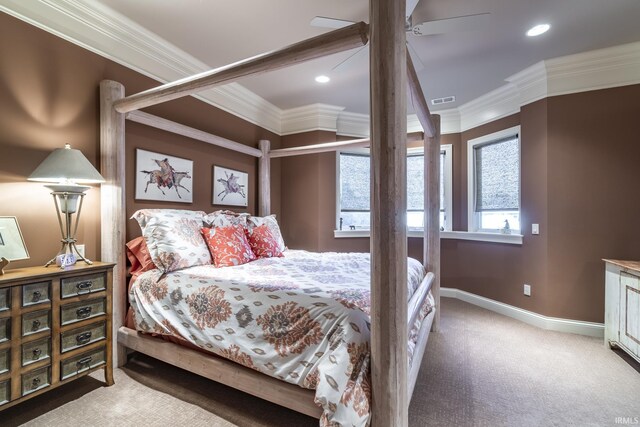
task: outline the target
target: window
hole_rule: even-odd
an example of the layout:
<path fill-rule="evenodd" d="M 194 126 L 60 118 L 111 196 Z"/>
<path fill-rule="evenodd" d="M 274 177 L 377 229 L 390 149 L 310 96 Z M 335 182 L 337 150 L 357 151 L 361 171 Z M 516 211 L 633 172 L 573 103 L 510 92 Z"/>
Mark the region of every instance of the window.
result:
<path fill-rule="evenodd" d="M 340 152 L 338 156 L 337 203 L 338 208 L 337 217 L 337 230 L 369 230 L 370 224 L 370 157 L 367 149 L 344 152 Z M 424 155 L 422 149 L 409 149 L 407 157 L 407 224 L 410 229 L 422 229 L 424 222 Z M 451 145 L 442 145 L 440 160 L 440 222 L 442 230 L 451 230 L 451 179 L 452 149 Z"/>
<path fill-rule="evenodd" d="M 469 231 L 490 232 L 501 232 L 507 225 L 513 234 L 520 234 L 520 142 L 519 138 L 520 128 L 519 126 L 468 141 L 468 208 Z"/>

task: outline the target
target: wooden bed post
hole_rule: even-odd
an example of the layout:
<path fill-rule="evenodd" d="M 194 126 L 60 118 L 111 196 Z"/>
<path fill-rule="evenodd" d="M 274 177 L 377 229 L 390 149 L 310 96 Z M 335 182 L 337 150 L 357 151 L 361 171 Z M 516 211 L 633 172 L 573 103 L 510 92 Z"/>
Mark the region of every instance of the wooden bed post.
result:
<path fill-rule="evenodd" d="M 425 268 L 436 276 L 431 291 L 435 300 L 436 310 L 431 330 L 437 332 L 439 328 L 440 312 L 440 196 L 440 116 L 435 114 L 431 116 L 435 130 L 435 135 L 425 139 L 424 154 L 425 152 L 424 171 L 425 186 L 424 203 L 425 208 L 423 254 Z"/>
<path fill-rule="evenodd" d="M 406 167 L 406 129 L 407 123 L 406 104 L 407 100 L 405 14 L 405 0 L 370 0 L 370 41 L 371 167 L 372 174 L 371 201 L 371 302 L 372 422 L 374 426 L 408 426 L 407 356 L 407 310 Z"/>
<path fill-rule="evenodd" d="M 259 145 L 262 155 L 259 159 L 258 171 L 259 175 L 259 216 L 265 216 L 270 215 L 270 187 L 271 183 L 270 174 L 270 140 L 260 140 Z"/>
<path fill-rule="evenodd" d="M 101 186 L 101 261 L 116 263 L 113 273 L 113 318 L 111 328 L 113 340 L 113 364 L 117 367 L 126 364 L 126 348 L 118 343 L 117 336 L 117 331 L 124 323 L 126 304 L 126 270 L 124 249 L 126 240 L 125 147 L 125 115 L 117 112 L 113 107 L 114 102 L 125 97 L 125 90 L 123 85 L 114 81 L 105 80 L 100 83 L 100 143 L 101 173 L 106 181 Z"/>

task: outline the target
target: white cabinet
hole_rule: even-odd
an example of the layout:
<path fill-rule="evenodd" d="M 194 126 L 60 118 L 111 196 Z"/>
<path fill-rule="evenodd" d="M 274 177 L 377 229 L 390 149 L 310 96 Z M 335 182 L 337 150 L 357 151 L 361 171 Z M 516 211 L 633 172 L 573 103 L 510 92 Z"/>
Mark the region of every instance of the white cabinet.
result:
<path fill-rule="evenodd" d="M 640 362 L 640 262 L 610 260 L 606 260 L 605 297 L 605 342 L 614 347 L 620 347 Z"/>

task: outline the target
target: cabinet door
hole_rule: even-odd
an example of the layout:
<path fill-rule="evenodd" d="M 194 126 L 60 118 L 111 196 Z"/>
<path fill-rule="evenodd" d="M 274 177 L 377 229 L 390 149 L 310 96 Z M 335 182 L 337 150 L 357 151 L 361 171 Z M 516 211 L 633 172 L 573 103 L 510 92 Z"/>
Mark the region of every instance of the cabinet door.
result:
<path fill-rule="evenodd" d="M 620 281 L 621 287 L 620 338 L 620 342 L 632 352 L 637 355 L 640 354 L 640 277 L 623 272 L 621 272 Z"/>

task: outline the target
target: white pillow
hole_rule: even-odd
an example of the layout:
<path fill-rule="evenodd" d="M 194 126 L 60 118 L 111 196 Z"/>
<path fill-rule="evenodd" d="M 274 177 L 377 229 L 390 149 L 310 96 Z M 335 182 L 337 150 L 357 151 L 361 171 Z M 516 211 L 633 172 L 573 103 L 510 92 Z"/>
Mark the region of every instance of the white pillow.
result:
<path fill-rule="evenodd" d="M 211 264 L 211 256 L 206 243 L 201 233 L 204 222 L 205 212 L 197 211 L 166 209 L 142 209 L 133 214 L 132 218 L 137 220 L 141 228 L 143 236 L 147 244 L 151 258 L 158 269 L 166 273 L 191 266 Z"/>
<path fill-rule="evenodd" d="M 247 213 L 236 213 L 232 211 L 228 210 L 219 210 L 212 213 L 205 215 L 204 220 L 205 225 L 209 228 L 221 227 L 225 227 L 233 225 L 240 225 L 244 228 L 248 227 L 247 221 L 250 215 Z"/>

